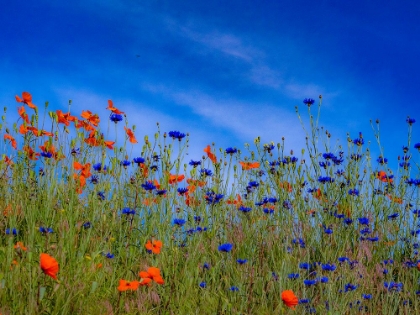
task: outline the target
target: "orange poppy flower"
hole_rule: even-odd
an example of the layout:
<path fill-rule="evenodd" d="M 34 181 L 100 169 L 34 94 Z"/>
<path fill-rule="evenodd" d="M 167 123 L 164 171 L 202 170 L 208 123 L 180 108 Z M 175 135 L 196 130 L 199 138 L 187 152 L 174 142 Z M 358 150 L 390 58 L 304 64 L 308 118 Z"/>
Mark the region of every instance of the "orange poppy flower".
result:
<path fill-rule="evenodd" d="M 100 121 L 99 116 L 97 114 L 93 114 L 91 111 L 87 110 L 88 111 L 82 111 L 81 117 L 85 119 L 90 122 L 90 123 L 96 127 L 97 127 Z"/>
<path fill-rule="evenodd" d="M 4 161 L 8 166 L 9 164 L 9 166 L 14 164 L 14 163 L 8 156 L 4 156 Z"/>
<path fill-rule="evenodd" d="M 159 254 L 163 245 L 161 241 L 157 240 L 153 240 L 153 241 L 148 240 L 145 246 L 146 248 L 149 252 L 153 252 L 155 254 Z"/>
<path fill-rule="evenodd" d="M 133 132 L 131 129 L 127 128 L 124 125 L 124 128 L 129 139 L 129 142 L 134 143 L 132 144 L 137 143 L 139 142 L 137 141 Z"/>
<path fill-rule="evenodd" d="M 145 285 L 149 286 L 153 280 L 150 278 L 143 278 L 141 282 L 140 281 L 140 285 Z"/>
<path fill-rule="evenodd" d="M 89 163 L 85 163 L 87 164 L 83 165 L 80 163 L 76 161 L 73 163 L 73 167 L 77 170 L 81 170 L 81 175 L 85 177 L 85 178 L 89 178 L 92 174 L 90 172 L 90 168 L 91 164 Z"/>
<path fill-rule="evenodd" d="M 376 176 L 378 180 L 379 179 L 382 182 L 387 183 L 391 183 L 393 182 L 393 178 L 389 178 L 385 171 L 379 171 Z"/>
<path fill-rule="evenodd" d="M 113 145 L 116 143 L 113 141 L 104 141 L 104 144 L 107 148 L 112 150 L 113 149 Z"/>
<path fill-rule="evenodd" d="M 40 256 L 40 266 L 43 272 L 54 279 L 58 279 L 56 275 L 59 270 L 59 265 L 55 258 L 45 253 L 41 253 Z"/>
<path fill-rule="evenodd" d="M 403 202 L 402 198 L 401 198 L 387 194 L 387 197 L 393 202 L 400 204 L 404 203 Z"/>
<path fill-rule="evenodd" d="M 140 166 L 141 172 L 144 177 L 148 177 L 148 167 L 144 164 L 140 164 Z"/>
<path fill-rule="evenodd" d="M 15 98 L 17 102 L 23 103 L 29 106 L 30 108 L 35 109 L 36 109 L 36 104 L 35 106 L 32 102 L 32 97 L 30 93 L 28 92 L 22 92 L 22 99 L 18 96 L 16 94 Z"/>
<path fill-rule="evenodd" d="M 171 184 L 173 184 L 177 182 L 181 182 L 185 177 L 183 174 L 179 175 L 174 174 L 170 174 L 168 183 Z"/>
<path fill-rule="evenodd" d="M 200 201 L 196 199 L 197 198 L 190 196 L 187 192 L 185 195 L 185 204 L 190 207 L 197 207 L 200 203 Z"/>
<path fill-rule="evenodd" d="M 30 124 L 29 118 L 27 113 L 25 112 L 25 108 L 26 107 L 22 106 L 18 108 L 18 113 L 21 118 L 28 124 Z"/>
<path fill-rule="evenodd" d="M 282 300 L 284 304 L 288 307 L 292 309 L 294 309 L 297 304 L 298 306 L 298 299 L 295 295 L 292 290 L 286 290 L 282 292 L 281 297 Z"/>
<path fill-rule="evenodd" d="M 216 155 L 211 152 L 211 148 L 209 144 L 204 150 L 205 153 L 207 153 L 207 155 L 212 162 L 214 163 L 218 162 L 217 161 Z"/>
<path fill-rule="evenodd" d="M 113 104 L 112 100 L 108 100 L 108 107 L 105 109 L 111 110 L 111 112 L 115 113 L 113 114 L 117 114 L 121 115 L 125 113 L 121 111 L 120 110 L 113 106 Z"/>
<path fill-rule="evenodd" d="M 67 126 L 69 126 L 71 120 L 72 121 L 74 122 L 77 118 L 75 116 L 71 116 L 70 113 L 68 113 L 64 114 L 61 110 L 56 110 L 57 117 L 57 121 L 58 123 L 62 123 L 66 125 Z"/>
<path fill-rule="evenodd" d="M 202 187 L 206 185 L 206 181 L 203 181 L 191 179 L 187 179 L 187 183 L 191 185 Z"/>
<path fill-rule="evenodd" d="M 5 140 L 9 140 L 11 144 L 14 149 L 17 149 L 17 143 L 15 139 L 11 135 L 7 134 L 5 134 L 4 137 Z"/>
<path fill-rule="evenodd" d="M 288 191 L 289 193 L 292 192 L 292 186 L 289 182 L 285 181 L 283 182 L 279 182 L 279 187 Z"/>
<path fill-rule="evenodd" d="M 27 251 L 27 249 L 22 242 L 18 241 L 20 242 L 18 242 L 14 245 L 14 249 L 20 250 Z"/>
<path fill-rule="evenodd" d="M 94 125 L 93 127 L 89 122 L 82 120 L 77 120 L 75 126 L 76 129 L 83 128 L 87 131 L 93 132 L 94 131 L 95 131 Z"/>
<path fill-rule="evenodd" d="M 242 204 L 242 199 L 240 195 L 238 193 L 236 197 L 238 197 L 234 200 L 233 200 L 230 199 L 225 202 L 228 204 L 232 204 L 238 206 L 236 207 L 240 207 Z"/>
<path fill-rule="evenodd" d="M 140 284 L 140 282 L 138 281 L 131 281 L 122 280 L 122 278 L 119 282 L 118 291 L 122 292 L 123 291 L 131 290 L 133 291 L 137 290 Z"/>
<path fill-rule="evenodd" d="M 27 155 L 30 160 L 38 160 L 37 156 L 41 155 L 39 153 L 35 153 L 32 148 L 28 146 L 24 146 L 23 150 L 25 151 Z"/>
<path fill-rule="evenodd" d="M 244 162 L 240 161 L 239 164 L 241 165 L 243 170 L 247 170 L 259 168 L 260 167 L 260 163 L 258 162 Z"/>
<path fill-rule="evenodd" d="M 139 272 L 139 276 L 143 279 L 142 283 L 145 279 L 154 279 L 152 280 L 159 284 L 164 284 L 164 281 L 160 274 L 160 269 L 155 267 L 149 267 L 147 271 L 143 271 Z M 150 284 L 150 281 L 149 282 Z"/>

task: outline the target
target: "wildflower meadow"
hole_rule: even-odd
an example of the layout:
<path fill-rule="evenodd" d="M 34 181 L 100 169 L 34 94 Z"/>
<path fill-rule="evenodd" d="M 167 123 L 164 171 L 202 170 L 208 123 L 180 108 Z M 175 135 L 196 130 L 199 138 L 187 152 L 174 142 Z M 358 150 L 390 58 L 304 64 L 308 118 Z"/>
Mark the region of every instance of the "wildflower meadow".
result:
<path fill-rule="evenodd" d="M 66 110 L 51 111 L 27 91 L 13 99 L 1 118 L 0 205 L 0 230 L 2 234 L 0 248 L 0 314 L 337 314 L 420 314 L 419 253 L 420 215 L 418 165 L 412 161 L 418 159 L 420 144 L 411 140 L 411 129 L 415 127 L 415 119 L 407 118 L 408 138 L 405 142 L 397 165 L 389 165 L 384 154 L 373 157 L 362 133 L 341 144 L 330 144 L 331 135 L 319 126 L 322 100 L 305 99 L 295 111 L 306 133 L 306 147 L 286 152 L 284 138 L 275 143 L 262 143 L 257 134 L 254 143 L 243 147 L 218 148 L 216 143 L 203 143 L 201 156 L 187 156 L 190 135 L 182 131 L 164 130 L 157 123 L 154 137 L 146 137 L 140 127 L 130 125 L 130 114 L 110 100 L 104 105 L 109 111 L 109 117 L 99 117 L 92 108 L 78 113 L 72 111 L 71 103 L 62 105 Z M 378 122 L 372 124 L 378 147 L 382 153 Z M 8 121 L 9 112 L 18 113 L 18 121 Z"/>

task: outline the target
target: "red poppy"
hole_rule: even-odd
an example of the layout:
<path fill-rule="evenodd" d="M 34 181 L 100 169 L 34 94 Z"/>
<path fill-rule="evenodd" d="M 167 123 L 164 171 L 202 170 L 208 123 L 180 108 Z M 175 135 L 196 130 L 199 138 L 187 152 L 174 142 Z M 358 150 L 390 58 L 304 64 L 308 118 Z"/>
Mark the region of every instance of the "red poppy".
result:
<path fill-rule="evenodd" d="M 17 143 L 15 139 L 11 135 L 7 134 L 5 134 L 4 137 L 5 140 L 9 140 L 11 144 L 14 149 L 17 149 Z"/>
<path fill-rule="evenodd" d="M 225 201 L 228 203 L 226 204 L 232 204 L 239 208 L 242 204 L 242 199 L 240 195 L 238 194 L 237 193 L 237 198 L 234 200 L 228 199 L 230 200 Z"/>
<path fill-rule="evenodd" d="M 32 97 L 30 93 L 28 92 L 22 92 L 22 99 L 18 96 L 16 94 L 15 98 L 17 102 L 20 102 L 25 104 L 29 106 L 30 108 L 35 109 L 36 109 L 36 104 L 35 106 L 32 102 Z"/>
<path fill-rule="evenodd" d="M 71 116 L 70 113 L 68 113 L 64 114 L 61 110 L 56 110 L 57 118 L 58 123 L 62 123 L 66 125 L 67 126 L 69 126 L 71 120 L 72 121 L 74 122 L 77 118 L 75 116 Z"/>
<path fill-rule="evenodd" d="M 152 241 L 148 240 L 145 246 L 147 250 L 153 252 L 155 254 L 159 254 L 163 245 L 163 243 L 162 242 L 158 240 L 154 240 Z"/>
<path fill-rule="evenodd" d="M 174 174 L 170 174 L 168 183 L 171 184 L 173 184 L 177 182 L 181 182 L 185 177 L 183 174 L 179 175 Z"/>
<path fill-rule="evenodd" d="M 388 177 L 388 175 L 383 171 L 379 171 L 376 176 L 381 182 L 388 183 L 392 183 L 393 181 L 393 179 Z"/>
<path fill-rule="evenodd" d="M 133 291 L 137 290 L 140 284 L 140 282 L 138 281 L 130 281 L 122 280 L 122 278 L 119 282 L 118 291 L 122 292 L 123 291 L 131 290 Z"/>
<path fill-rule="evenodd" d="M 40 258 L 40 266 L 43 272 L 54 279 L 58 279 L 56 275 L 59 270 L 59 265 L 55 258 L 47 254 L 43 253 L 41 253 Z"/>
<path fill-rule="evenodd" d="M 87 110 L 88 111 L 82 111 L 81 117 L 85 119 L 90 122 L 90 123 L 96 127 L 97 127 L 100 121 L 99 116 L 97 114 L 93 114 L 91 111 Z"/>
<path fill-rule="evenodd" d="M 27 155 L 30 160 L 38 160 L 37 156 L 41 155 L 39 153 L 35 153 L 32 148 L 28 146 L 24 146 L 23 150 L 25 151 Z"/>
<path fill-rule="evenodd" d="M 129 139 L 129 142 L 134 143 L 132 144 L 137 143 L 139 142 L 137 141 L 133 132 L 131 129 L 127 128 L 124 125 L 124 128 Z"/>
<path fill-rule="evenodd" d="M 22 106 L 18 108 L 18 113 L 21 118 L 28 124 L 30 124 L 29 118 L 27 113 L 25 112 L 25 108 L 26 107 Z"/>
<path fill-rule="evenodd" d="M 120 110 L 113 106 L 113 104 L 112 100 L 108 100 L 108 107 L 105 109 L 111 110 L 111 112 L 115 113 L 113 114 L 117 114 L 121 115 L 125 113 L 121 111 Z"/>
<path fill-rule="evenodd" d="M 214 153 L 211 152 L 211 148 L 209 144 L 204 150 L 205 153 L 207 153 L 207 155 L 212 162 L 215 163 L 217 162 L 217 159 Z"/>
<path fill-rule="evenodd" d="M 239 163 L 242 167 L 243 170 L 248 170 L 258 168 L 260 167 L 260 163 L 258 162 L 244 162 L 240 161 Z"/>
<path fill-rule="evenodd" d="M 107 148 L 112 150 L 113 149 L 113 145 L 116 143 L 113 141 L 104 141 L 104 144 Z"/>
<path fill-rule="evenodd" d="M 143 279 L 141 283 L 139 284 L 149 284 L 151 281 L 146 279 L 154 279 L 152 280 L 159 284 L 164 284 L 164 281 L 160 274 L 160 269 L 159 269 L 155 267 L 149 267 L 147 271 L 143 271 L 139 272 L 139 276 Z M 142 283 L 145 282 L 147 283 Z"/>
<path fill-rule="evenodd" d="M 298 305 L 299 302 L 297 297 L 295 295 L 292 290 L 286 290 L 282 292 L 281 297 L 282 300 L 286 306 L 292 309 L 294 309 L 296 305 Z"/>

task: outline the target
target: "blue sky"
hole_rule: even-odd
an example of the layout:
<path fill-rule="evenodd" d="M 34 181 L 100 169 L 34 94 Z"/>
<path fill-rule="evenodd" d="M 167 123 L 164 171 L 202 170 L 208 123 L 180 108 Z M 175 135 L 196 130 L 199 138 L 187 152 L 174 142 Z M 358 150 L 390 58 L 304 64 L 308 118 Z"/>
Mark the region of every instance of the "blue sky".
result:
<path fill-rule="evenodd" d="M 344 146 L 347 131 L 353 139 L 362 131 L 366 140 L 372 140 L 372 152 L 379 153 L 368 121 L 379 119 L 381 123 L 381 139 L 387 157 L 396 164 L 396 156 L 402 153 L 401 147 L 407 143 L 407 116 L 419 119 L 413 127 L 413 143 L 420 142 L 420 119 L 417 102 L 420 83 L 419 43 L 420 25 L 416 22 L 420 12 L 420 3 L 395 1 L 248 1 L 40 1 L 14 0 L 3 6 L 1 12 L 0 105 L 15 109 L 14 95 L 27 91 L 31 92 L 38 106 L 49 100 L 51 110 L 66 109 L 68 100 L 73 99 L 72 112 L 77 115 L 85 108 L 106 116 L 107 99 L 112 99 L 117 107 L 129 114 L 129 122 L 137 126 L 136 135 L 138 139 L 157 130 L 155 123 L 159 120 L 162 131 L 178 130 L 191 133 L 191 157 L 199 158 L 205 145 L 215 142 L 217 147 L 242 147 L 245 142 L 251 143 L 256 136 L 261 136 L 263 142 L 280 142 L 282 136 L 286 137 L 286 148 L 299 152 L 304 145 L 304 134 L 295 113 L 296 104 L 307 121 L 307 112 L 302 100 L 323 95 L 321 124 L 332 133 L 332 142 L 339 138 Z"/>

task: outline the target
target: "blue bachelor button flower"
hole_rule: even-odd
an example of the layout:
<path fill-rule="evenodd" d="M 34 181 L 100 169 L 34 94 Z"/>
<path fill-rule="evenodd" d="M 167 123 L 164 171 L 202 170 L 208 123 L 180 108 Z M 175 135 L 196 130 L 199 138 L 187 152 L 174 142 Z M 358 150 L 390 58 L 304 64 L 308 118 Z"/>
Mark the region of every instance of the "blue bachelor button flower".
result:
<path fill-rule="evenodd" d="M 392 281 L 390 282 L 384 282 L 384 286 L 389 292 L 393 291 L 398 292 L 402 290 L 403 288 L 403 283 L 397 283 Z"/>
<path fill-rule="evenodd" d="M 314 104 L 315 101 L 313 99 L 309 98 L 305 98 L 303 101 L 303 103 L 309 107 Z"/>
<path fill-rule="evenodd" d="M 238 210 L 245 213 L 249 212 L 253 209 L 250 207 L 249 207 L 240 206 Z"/>
<path fill-rule="evenodd" d="M 300 263 L 299 266 L 300 269 L 310 270 L 312 267 L 312 265 L 311 264 L 307 262 L 302 262 L 304 263 Z"/>
<path fill-rule="evenodd" d="M 84 222 L 82 226 L 83 226 L 84 230 L 85 229 L 91 228 L 91 222 L 87 221 L 88 222 Z"/>
<path fill-rule="evenodd" d="M 237 153 L 237 149 L 236 148 L 232 148 L 230 147 L 228 148 L 224 151 L 228 154 L 232 154 L 230 155 Z"/>
<path fill-rule="evenodd" d="M 316 280 L 312 280 L 306 279 L 305 281 L 304 279 L 304 284 L 307 286 L 311 286 L 316 284 L 317 282 Z"/>
<path fill-rule="evenodd" d="M 201 175 L 206 176 L 212 176 L 213 174 L 211 170 L 207 169 L 201 169 L 200 171 Z"/>
<path fill-rule="evenodd" d="M 12 229 L 8 228 L 7 228 L 5 232 L 7 235 L 11 235 L 10 234 L 14 235 L 18 235 L 19 233 L 19 231 L 15 228 Z"/>
<path fill-rule="evenodd" d="M 362 294 L 362 298 L 368 300 L 372 298 L 372 294 Z"/>
<path fill-rule="evenodd" d="M 322 161 L 320 163 L 319 161 L 319 166 L 325 169 L 329 166 L 331 165 L 331 163 L 327 161 L 326 162 Z"/>
<path fill-rule="evenodd" d="M 229 288 L 229 290 L 235 292 L 239 291 L 239 288 L 235 286 L 231 286 L 233 287 Z"/>
<path fill-rule="evenodd" d="M 207 205 L 208 204 L 215 204 L 220 202 L 224 196 L 223 194 L 216 194 L 214 191 L 210 190 L 206 193 L 205 197 Z"/>
<path fill-rule="evenodd" d="M 259 185 L 259 183 L 255 181 L 250 181 L 248 184 L 248 186 L 253 187 L 258 187 Z"/>
<path fill-rule="evenodd" d="M 171 131 L 170 130 L 169 135 L 172 139 L 178 139 L 180 142 L 185 136 L 185 134 L 178 131 Z"/>
<path fill-rule="evenodd" d="M 100 191 L 97 193 L 97 196 L 100 201 L 101 200 L 105 200 L 105 197 L 104 192 Z"/>
<path fill-rule="evenodd" d="M 133 162 L 139 165 L 144 163 L 145 161 L 146 160 L 142 157 L 137 157 L 133 159 Z"/>
<path fill-rule="evenodd" d="M 324 176 L 320 176 L 318 179 L 319 182 L 323 184 L 328 183 L 332 183 L 336 180 L 328 176 L 322 177 Z"/>
<path fill-rule="evenodd" d="M 264 208 L 263 211 L 264 213 L 269 214 L 273 214 L 274 213 L 274 209 Z"/>
<path fill-rule="evenodd" d="M 90 179 L 90 182 L 95 185 L 98 184 L 99 180 L 99 177 L 96 175 L 92 175 Z"/>
<path fill-rule="evenodd" d="M 188 188 L 178 188 L 177 191 L 180 195 L 183 195 L 188 192 Z"/>
<path fill-rule="evenodd" d="M 246 259 L 237 259 L 237 263 L 241 265 L 245 264 L 245 262 L 246 264 L 248 260 Z"/>
<path fill-rule="evenodd" d="M 174 224 L 179 226 L 183 226 L 186 222 L 186 220 L 178 218 L 175 218 L 173 221 Z"/>
<path fill-rule="evenodd" d="M 116 123 L 123 120 L 123 116 L 119 114 L 111 114 L 110 116 L 110 120 L 114 122 L 115 123 Z"/>
<path fill-rule="evenodd" d="M 151 181 L 147 181 L 147 182 L 141 185 L 143 189 L 144 188 L 147 191 L 151 191 L 155 189 L 156 189 L 156 187 Z"/>
<path fill-rule="evenodd" d="M 406 122 L 411 126 L 414 122 L 415 124 L 416 120 L 412 118 L 408 117 L 407 117 Z"/>
<path fill-rule="evenodd" d="M 161 196 L 166 194 L 167 190 L 163 189 L 164 190 L 156 190 L 156 195 L 157 195 Z"/>
<path fill-rule="evenodd" d="M 301 299 L 297 302 L 300 304 L 306 304 L 310 302 L 310 299 Z"/>
<path fill-rule="evenodd" d="M 225 243 L 225 244 L 220 245 L 218 248 L 219 251 L 224 252 L 230 252 L 232 250 L 233 246 L 233 245 L 229 243 Z"/>
<path fill-rule="evenodd" d="M 270 203 L 276 204 L 279 200 L 278 199 L 274 197 L 270 197 L 268 200 L 269 204 Z"/>
<path fill-rule="evenodd" d="M 198 285 L 202 288 L 206 288 L 207 285 L 206 282 L 202 282 Z"/>
<path fill-rule="evenodd" d="M 342 256 L 344 257 L 339 257 L 338 260 L 340 263 L 343 263 L 347 261 L 348 262 L 350 262 L 350 259 L 347 257 Z"/>
<path fill-rule="evenodd" d="M 324 276 L 325 277 L 321 277 L 321 278 L 317 280 L 320 281 L 322 283 L 328 283 L 329 282 L 329 278 Z"/>
<path fill-rule="evenodd" d="M 359 161 L 362 157 L 362 155 L 358 154 L 351 154 L 350 158 L 355 161 Z"/>
<path fill-rule="evenodd" d="M 71 155 L 75 156 L 80 155 L 80 148 L 72 148 L 71 153 Z"/>
<path fill-rule="evenodd" d="M 111 254 L 109 251 L 106 255 L 105 253 L 105 257 L 110 259 L 114 258 L 114 254 Z"/>
<path fill-rule="evenodd" d="M 387 158 L 385 158 L 381 156 L 377 159 L 377 162 L 382 165 L 387 164 L 388 161 Z"/>
<path fill-rule="evenodd" d="M 209 270 L 210 268 L 210 267 L 209 263 L 204 263 L 203 265 L 203 269 L 205 269 Z"/>
<path fill-rule="evenodd" d="M 336 265 L 332 264 L 322 264 L 322 269 L 326 271 L 335 271 L 336 269 Z"/>
<path fill-rule="evenodd" d="M 362 218 L 358 218 L 359 224 L 364 225 L 369 225 L 369 218 L 363 217 Z"/>
<path fill-rule="evenodd" d="M 359 196 L 359 191 L 355 188 L 353 189 L 351 189 L 348 191 L 349 195 L 355 196 Z"/>
<path fill-rule="evenodd" d="M 52 157 L 52 153 L 50 152 L 48 152 L 42 151 L 41 154 L 42 157 L 47 158 L 51 158 Z"/>
<path fill-rule="evenodd" d="M 124 168 L 128 168 L 126 167 L 130 166 L 131 162 L 127 160 L 124 160 L 120 162 L 120 165 L 124 167 Z"/>
<path fill-rule="evenodd" d="M 46 234 L 53 233 L 53 229 L 51 228 L 46 228 L 41 226 L 39 229 L 39 230 L 41 233 Z"/>
<path fill-rule="evenodd" d="M 122 209 L 122 214 L 128 215 L 132 214 L 133 215 L 136 213 L 135 210 L 127 207 Z"/>
<path fill-rule="evenodd" d="M 343 222 L 347 225 L 348 225 L 352 224 L 353 220 L 349 218 L 346 218 L 346 220 L 345 218 Z"/>
<path fill-rule="evenodd" d="M 399 163 L 399 166 L 405 169 L 408 169 L 409 168 L 411 164 L 408 162 L 403 162 Z"/>
<path fill-rule="evenodd" d="M 353 291 L 359 286 L 355 285 L 354 285 L 350 283 L 349 283 L 345 285 L 345 289 L 344 291 L 346 292 Z"/>
<path fill-rule="evenodd" d="M 198 166 L 199 165 L 201 165 L 201 161 L 197 161 L 191 160 L 189 163 L 189 165 L 193 166 L 194 168 Z"/>
<path fill-rule="evenodd" d="M 300 275 L 297 273 L 292 273 L 288 275 L 288 278 L 293 280 L 298 279 Z"/>
<path fill-rule="evenodd" d="M 97 164 L 93 164 L 93 168 L 94 170 L 99 172 L 104 171 L 108 170 L 107 169 L 107 168 L 105 165 L 102 169 L 102 164 L 100 163 L 95 163 Z"/>
<path fill-rule="evenodd" d="M 414 146 L 414 148 L 420 151 L 420 143 L 416 143 Z"/>
<path fill-rule="evenodd" d="M 379 238 L 377 237 L 368 237 L 366 238 L 368 241 L 375 242 L 379 241 Z"/>
<path fill-rule="evenodd" d="M 393 213 L 395 214 L 388 215 L 388 220 L 392 220 L 397 218 L 399 215 L 399 213 Z"/>

